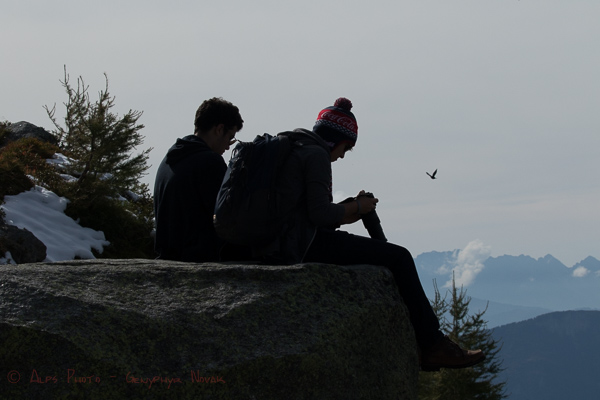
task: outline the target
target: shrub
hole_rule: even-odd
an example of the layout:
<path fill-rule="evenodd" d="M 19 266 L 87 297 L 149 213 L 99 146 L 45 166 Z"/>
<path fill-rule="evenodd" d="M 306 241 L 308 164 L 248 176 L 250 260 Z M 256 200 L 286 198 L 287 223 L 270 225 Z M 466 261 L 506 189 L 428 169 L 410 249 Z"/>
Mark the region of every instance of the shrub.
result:
<path fill-rule="evenodd" d="M 135 213 L 136 208 L 144 208 L 143 201 L 151 203 L 151 199 L 138 200 L 139 205 L 123 200 L 101 196 L 92 200 L 84 199 L 71 200 L 65 213 L 73 218 L 78 218 L 81 225 L 90 227 L 103 232 L 110 245 L 105 247 L 101 254 L 95 253 L 98 258 L 153 258 L 153 240 L 150 234 L 153 228 L 153 221 Z"/>
<path fill-rule="evenodd" d="M 10 124 L 8 121 L 3 121 L 5 122 L 0 122 L 0 146 L 2 143 L 7 133 L 7 129 Z"/>
<path fill-rule="evenodd" d="M 28 190 L 33 187 L 33 183 L 28 175 L 33 177 L 46 186 L 59 186 L 62 182 L 52 166 L 47 163 L 46 159 L 51 157 L 58 149 L 56 146 L 46 143 L 34 138 L 25 138 L 8 144 L 0 149 L 0 199 L 3 199 L 5 195 L 14 195 Z"/>

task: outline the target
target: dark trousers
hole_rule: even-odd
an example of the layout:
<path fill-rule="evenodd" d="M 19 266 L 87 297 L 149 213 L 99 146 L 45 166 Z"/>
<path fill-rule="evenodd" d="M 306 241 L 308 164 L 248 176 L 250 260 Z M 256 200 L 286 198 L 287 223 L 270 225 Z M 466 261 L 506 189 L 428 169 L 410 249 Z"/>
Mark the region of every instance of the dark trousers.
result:
<path fill-rule="evenodd" d="M 419 346 L 424 350 L 429 347 L 442 336 L 438 319 L 435 314 L 420 282 L 414 261 L 409 251 L 402 247 L 391 243 L 351 234 L 347 232 L 320 228 L 317 233 L 305 257 L 304 262 L 316 262 L 340 265 L 368 264 L 387 267 L 392 273 L 401 295 L 409 311 L 411 320 Z"/>

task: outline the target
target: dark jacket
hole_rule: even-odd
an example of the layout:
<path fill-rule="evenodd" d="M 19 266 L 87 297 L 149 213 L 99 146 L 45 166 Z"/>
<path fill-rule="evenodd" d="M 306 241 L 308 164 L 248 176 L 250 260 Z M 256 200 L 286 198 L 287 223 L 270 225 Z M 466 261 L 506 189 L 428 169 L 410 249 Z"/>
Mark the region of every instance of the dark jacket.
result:
<path fill-rule="evenodd" d="M 339 226 L 344 214 L 344 206 L 332 202 L 332 175 L 330 153 L 329 147 L 321 138 L 310 131 L 303 129 L 297 129 L 288 134 L 295 141 L 302 144 L 293 146 L 292 152 L 279 173 L 277 183 L 282 205 L 282 215 L 286 216 L 286 227 L 283 235 L 268 246 L 258 251 L 259 254 L 276 254 L 276 258 L 288 263 L 297 263 L 302 261 L 316 233 L 318 227 L 335 229 Z"/>
<path fill-rule="evenodd" d="M 170 149 L 158 168 L 154 190 L 154 204 L 156 228 L 155 248 L 160 258 L 173 260 L 201 262 L 218 260 L 219 251 L 223 243 L 216 235 L 213 225 L 213 213 L 217 195 L 227 167 L 222 157 L 210 149 L 202 139 L 193 134 L 177 140 Z"/>

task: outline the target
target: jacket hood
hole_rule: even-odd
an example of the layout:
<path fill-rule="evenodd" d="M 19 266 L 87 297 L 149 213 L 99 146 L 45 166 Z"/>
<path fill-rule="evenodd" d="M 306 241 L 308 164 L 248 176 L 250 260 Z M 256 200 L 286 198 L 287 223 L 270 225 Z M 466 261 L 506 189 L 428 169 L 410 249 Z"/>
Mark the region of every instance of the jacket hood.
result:
<path fill-rule="evenodd" d="M 166 157 L 166 162 L 171 165 L 175 164 L 192 154 L 204 151 L 212 151 L 208 146 L 202 139 L 195 135 L 189 135 L 182 138 L 177 139 L 176 143 L 168 150 Z"/>
<path fill-rule="evenodd" d="M 303 128 L 299 128 L 289 132 L 283 133 L 290 136 L 293 140 L 298 141 L 304 144 L 316 144 L 322 147 L 329 153 L 331 152 L 331 149 L 325 141 L 319 136 L 312 131 Z"/>

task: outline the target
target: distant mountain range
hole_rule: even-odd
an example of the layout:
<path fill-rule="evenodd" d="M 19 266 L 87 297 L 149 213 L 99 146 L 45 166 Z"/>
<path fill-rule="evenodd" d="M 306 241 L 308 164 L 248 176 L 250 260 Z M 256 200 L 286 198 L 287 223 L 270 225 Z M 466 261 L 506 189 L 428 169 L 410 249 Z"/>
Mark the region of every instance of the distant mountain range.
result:
<path fill-rule="evenodd" d="M 551 255 L 536 259 L 525 255 L 515 256 L 506 255 L 498 257 L 489 257 L 480 260 L 462 256 L 459 250 L 443 252 L 431 252 L 420 254 L 415 260 L 422 283 L 428 297 L 433 298 L 435 281 L 442 295 L 446 292 L 445 283 L 451 281 L 453 268 L 472 268 L 472 275 L 476 276 L 465 288 L 468 296 L 472 298 L 470 310 L 482 310 L 488 307 L 484 316 L 489 328 L 523 320 L 553 311 L 574 310 L 600 310 L 600 261 L 592 257 L 588 257 L 571 267 L 565 265 Z M 471 263 L 465 267 L 460 263 Z"/>
<path fill-rule="evenodd" d="M 503 343 L 497 358 L 502 359 L 504 371 L 499 374 L 498 379 L 507 383 L 506 392 L 509 400 L 529 400 L 533 399 L 556 400 L 574 399 L 581 400 L 594 400 L 600 398 L 600 344 L 598 337 L 600 330 L 600 311 L 565 311 L 545 314 L 532 319 L 495 328 L 492 332 L 493 338 Z"/>
<path fill-rule="evenodd" d="M 464 288 L 471 299 L 470 314 L 486 309 L 483 318 L 492 330 L 492 335 L 502 346 L 498 356 L 503 362 L 503 371 L 498 375 L 498 379 L 507 383 L 506 392 L 509 400 L 529 400 L 533 399 L 556 400 L 572 399 L 589 400 L 600 398 L 600 339 L 600 261 L 592 257 L 588 257 L 571 267 L 565 265 L 551 255 L 536 259 L 525 255 L 513 256 L 487 257 L 485 252 L 473 251 L 470 255 L 456 249 L 455 251 L 423 253 L 415 258 L 420 278 L 428 297 L 433 298 L 435 281 L 443 297 L 447 290 L 444 285 L 452 280 L 453 272 L 468 283 Z"/>

